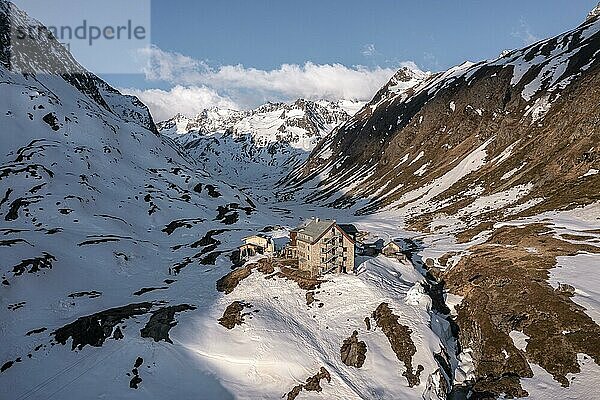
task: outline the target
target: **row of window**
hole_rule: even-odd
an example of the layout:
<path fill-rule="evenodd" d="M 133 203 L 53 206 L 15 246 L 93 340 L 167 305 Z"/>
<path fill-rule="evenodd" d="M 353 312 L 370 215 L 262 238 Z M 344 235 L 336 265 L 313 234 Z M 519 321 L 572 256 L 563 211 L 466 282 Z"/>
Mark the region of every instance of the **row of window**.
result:
<path fill-rule="evenodd" d="M 299 247 L 298 252 L 301 258 L 305 258 L 310 261 L 310 246 L 307 246 L 308 248 L 305 253 L 302 243 Z M 343 253 L 347 253 L 348 252 L 348 248 L 347 247 L 343 247 L 342 249 Z M 321 252 L 322 254 L 327 253 L 326 249 L 321 248 Z M 325 262 L 325 257 L 320 257 L 322 258 L 322 262 Z M 348 259 L 344 256 L 344 260 Z"/>
<path fill-rule="evenodd" d="M 328 260 L 327 259 L 326 257 L 322 257 L 321 260 L 322 263 L 324 263 Z M 347 257 L 343 257 L 343 261 L 347 261 Z"/>

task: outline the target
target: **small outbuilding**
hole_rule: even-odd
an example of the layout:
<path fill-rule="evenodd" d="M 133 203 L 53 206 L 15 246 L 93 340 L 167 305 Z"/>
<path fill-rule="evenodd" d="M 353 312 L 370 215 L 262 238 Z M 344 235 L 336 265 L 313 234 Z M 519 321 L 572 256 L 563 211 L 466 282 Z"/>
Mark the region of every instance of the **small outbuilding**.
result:
<path fill-rule="evenodd" d="M 401 253 L 401 248 L 398 244 L 393 241 L 389 241 L 382 249 L 382 254 L 389 257 L 389 256 L 393 256 L 397 255 Z"/>
<path fill-rule="evenodd" d="M 275 252 L 275 245 L 273 239 L 269 236 L 261 234 L 245 237 L 243 240 L 243 245 L 241 245 L 239 249 L 240 253 L 240 259 L 245 260 L 257 254 L 269 255 L 273 255 Z"/>
<path fill-rule="evenodd" d="M 383 239 L 379 239 L 373 242 L 369 242 L 363 241 L 360 245 L 360 254 L 364 256 L 375 257 L 381 253 L 385 243 Z"/>

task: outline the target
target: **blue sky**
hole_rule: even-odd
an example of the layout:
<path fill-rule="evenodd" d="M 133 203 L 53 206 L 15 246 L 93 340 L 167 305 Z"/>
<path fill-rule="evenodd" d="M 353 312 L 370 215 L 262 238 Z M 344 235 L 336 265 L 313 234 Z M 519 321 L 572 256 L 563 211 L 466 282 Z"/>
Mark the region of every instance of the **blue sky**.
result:
<path fill-rule="evenodd" d="M 597 0 L 506 0 L 500 1 L 450 0 L 381 0 L 377 1 L 337 0 L 270 1 L 266 0 L 173 1 L 153 0 L 152 5 L 152 40 L 157 46 L 218 64 L 242 64 L 263 69 L 272 69 L 283 63 L 330 63 L 339 62 L 346 65 L 392 64 L 410 59 L 425 69 L 444 69 L 468 59 L 476 60 L 496 56 L 502 49 L 520 47 L 528 35 L 545 38 L 575 27 L 596 4 Z M 376 54 L 367 58 L 362 52 L 370 43 L 375 46 Z"/>
<path fill-rule="evenodd" d="M 306 73 L 306 64 L 346 66 L 350 71 L 362 66 L 379 72 L 370 82 L 375 87 L 404 62 L 411 61 L 423 70 L 440 71 L 467 60 L 475 61 L 495 57 L 504 49 L 519 48 L 538 40 L 564 32 L 580 24 L 588 12 L 597 4 L 597 0 L 505 0 L 500 2 L 467 0 L 381 0 L 377 1 L 337 0 L 270 1 L 264 0 L 181 0 L 177 1 L 152 0 L 152 42 L 162 61 L 171 58 L 171 65 L 161 64 L 162 71 L 172 71 L 175 64 L 187 64 L 185 72 L 165 77 L 161 73 L 141 75 L 104 75 L 105 79 L 120 88 L 132 88 L 131 92 L 148 102 L 158 95 L 166 110 L 161 111 L 161 118 L 178 107 L 186 96 L 185 88 L 210 90 L 211 94 L 188 104 L 184 113 L 191 113 L 196 108 L 213 103 L 224 106 L 250 107 L 265 100 L 284 100 L 297 94 L 291 89 L 280 95 L 260 87 L 244 87 L 242 74 L 258 72 L 280 71 L 282 65 L 287 64 L 300 67 L 290 79 Z M 224 66 L 244 66 L 244 71 L 237 71 L 235 89 L 221 79 L 189 79 L 190 71 L 219 72 Z M 173 88 L 180 89 L 179 100 L 170 105 L 167 96 L 173 94 Z M 313 97 L 313 92 L 297 91 L 300 96 Z M 349 91 L 357 97 L 365 97 L 362 91 Z M 199 95 L 198 91 L 186 94 L 192 97 Z M 367 79 L 364 74 L 353 81 Z M 320 69 L 313 69 L 313 74 L 320 74 Z M 287 75 L 282 72 L 279 76 L 284 80 Z M 155 89 L 147 94 L 142 91 Z"/>

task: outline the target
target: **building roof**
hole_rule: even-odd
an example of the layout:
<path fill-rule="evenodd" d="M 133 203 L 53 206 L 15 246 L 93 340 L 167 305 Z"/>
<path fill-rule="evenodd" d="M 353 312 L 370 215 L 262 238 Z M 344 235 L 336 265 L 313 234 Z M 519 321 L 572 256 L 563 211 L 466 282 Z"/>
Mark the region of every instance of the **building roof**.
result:
<path fill-rule="evenodd" d="M 335 224 L 335 220 L 322 220 L 314 219 L 305 226 L 299 230 L 299 233 L 306 235 L 310 238 L 311 242 L 315 242 L 331 227 Z"/>
<path fill-rule="evenodd" d="M 261 234 L 252 234 L 254 235 L 247 236 L 242 239 L 244 241 L 251 240 L 249 239 L 257 238 L 265 240 L 268 242 L 272 241 L 272 237 L 267 235 Z"/>
<path fill-rule="evenodd" d="M 335 220 L 331 220 L 327 219 L 325 220 L 313 219 L 303 227 L 298 229 L 298 233 L 300 233 L 308 236 L 311 243 L 312 244 L 316 243 L 327 231 L 333 227 L 337 228 L 341 233 L 354 243 L 354 235 L 358 232 L 354 226 L 349 224 L 338 225 Z M 301 240 L 299 236 L 297 240 Z"/>
<path fill-rule="evenodd" d="M 348 235 L 354 237 L 359 232 L 357 228 L 354 225 L 350 224 L 338 224 L 339 227 Z"/>
<path fill-rule="evenodd" d="M 384 239 L 381 239 L 381 238 L 373 242 L 363 242 L 363 246 L 365 247 L 374 248 L 380 250 L 384 247 L 385 243 Z"/>

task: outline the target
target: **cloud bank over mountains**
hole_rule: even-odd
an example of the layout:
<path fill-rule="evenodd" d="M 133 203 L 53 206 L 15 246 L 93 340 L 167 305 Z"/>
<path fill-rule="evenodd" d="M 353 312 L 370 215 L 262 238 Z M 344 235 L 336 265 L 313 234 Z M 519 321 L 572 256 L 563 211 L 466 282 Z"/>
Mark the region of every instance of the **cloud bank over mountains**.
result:
<path fill-rule="evenodd" d="M 243 109 L 255 107 L 268 101 L 290 101 L 298 98 L 335 100 L 346 99 L 367 101 L 395 74 L 396 68 L 354 66 L 350 67 L 340 64 L 316 64 L 308 61 L 302 65 L 294 64 L 284 64 L 274 70 L 264 70 L 236 65 L 226 65 L 215 68 L 200 60 L 178 53 L 164 51 L 156 46 L 142 50 L 149 61 L 144 73 L 147 80 L 153 82 L 165 82 L 172 86 L 169 90 L 153 89 L 121 89 L 123 92 L 137 96 L 150 107 L 155 119 L 160 120 L 168 118 L 178 112 L 192 116 L 202 109 L 217 106 L 223 108 Z M 418 69 L 414 62 L 403 62 L 398 67 L 407 66 Z"/>

